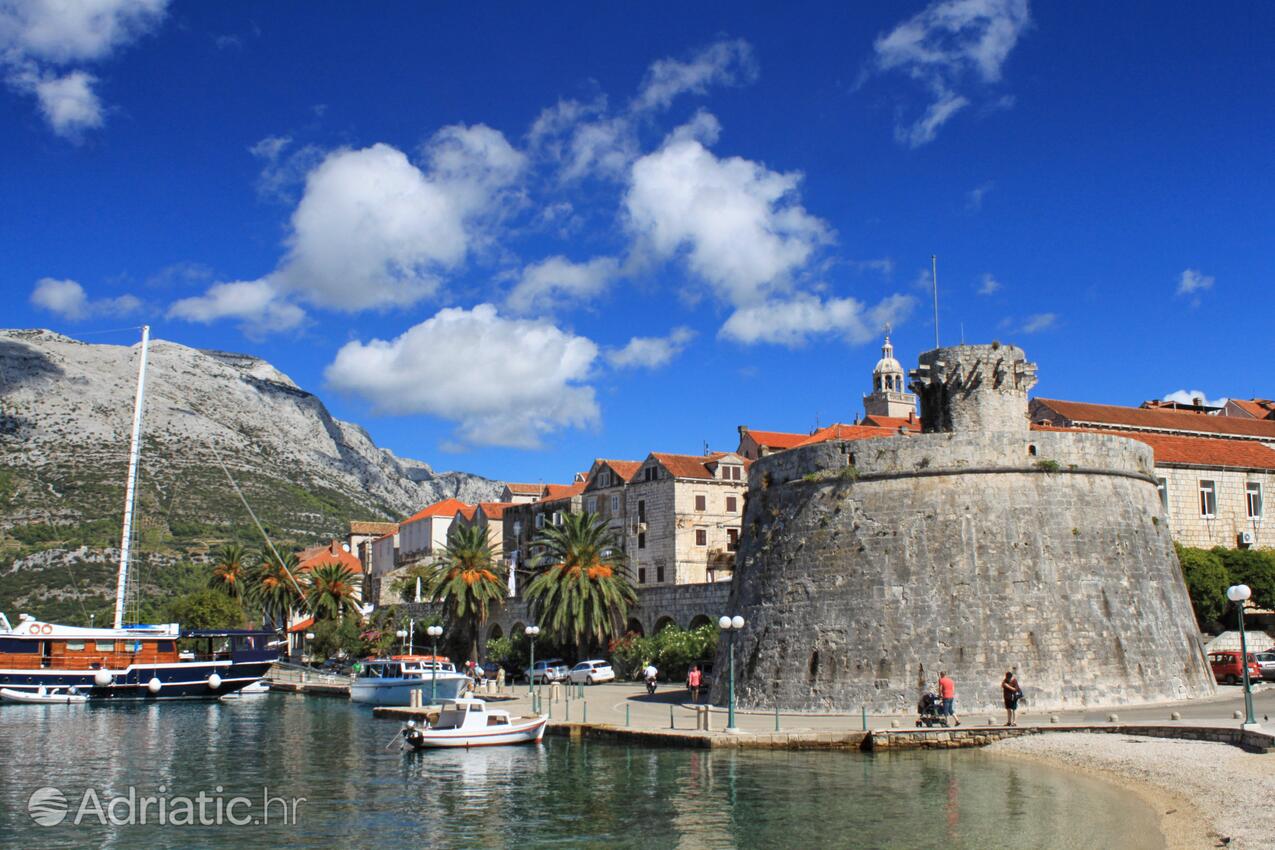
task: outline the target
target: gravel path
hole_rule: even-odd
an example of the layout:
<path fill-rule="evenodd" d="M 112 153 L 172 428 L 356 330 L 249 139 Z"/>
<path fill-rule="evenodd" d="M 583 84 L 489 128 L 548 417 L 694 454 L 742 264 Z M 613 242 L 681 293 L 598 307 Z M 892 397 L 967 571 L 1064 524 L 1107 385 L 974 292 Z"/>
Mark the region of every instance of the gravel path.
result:
<path fill-rule="evenodd" d="M 1268 850 L 1275 847 L 1275 755 L 1254 755 L 1224 744 L 1108 734 L 1062 733 L 1035 735 L 1001 741 L 987 748 L 990 753 L 1030 758 L 1108 778 L 1139 793 L 1160 810 L 1162 827 L 1170 848 L 1225 847 L 1243 850 Z"/>

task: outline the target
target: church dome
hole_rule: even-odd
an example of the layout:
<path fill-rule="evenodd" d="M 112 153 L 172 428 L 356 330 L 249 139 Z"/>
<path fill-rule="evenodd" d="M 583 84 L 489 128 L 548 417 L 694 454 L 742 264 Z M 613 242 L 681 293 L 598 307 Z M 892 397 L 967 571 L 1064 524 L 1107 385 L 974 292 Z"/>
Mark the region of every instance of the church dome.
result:
<path fill-rule="evenodd" d="M 873 371 L 873 375 L 894 374 L 901 374 L 903 371 L 903 366 L 893 357 L 893 347 L 887 334 L 882 349 L 882 357 L 877 363 Z"/>

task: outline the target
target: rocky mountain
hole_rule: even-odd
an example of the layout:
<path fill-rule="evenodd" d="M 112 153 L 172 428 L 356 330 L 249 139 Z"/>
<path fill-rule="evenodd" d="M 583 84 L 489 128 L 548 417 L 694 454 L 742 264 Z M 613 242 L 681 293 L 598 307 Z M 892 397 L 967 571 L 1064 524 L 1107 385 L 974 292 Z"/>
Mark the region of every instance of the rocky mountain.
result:
<path fill-rule="evenodd" d="M 461 472 L 436 473 L 429 465 L 379 448 L 360 426 L 333 418 L 321 401 L 264 360 L 247 355 L 194 349 L 162 340 L 151 341 L 138 498 L 140 536 L 138 572 L 147 589 L 160 594 L 188 565 L 202 562 L 212 546 L 235 539 L 253 546 L 260 541 L 218 461 L 219 455 L 275 540 L 302 544 L 341 534 L 350 519 L 401 518 L 428 503 L 452 496 L 468 501 L 496 498 L 500 483 Z M 28 611 L 46 617 L 84 614 L 112 596 L 139 346 L 88 344 L 45 330 L 0 330 L 0 611 Z"/>

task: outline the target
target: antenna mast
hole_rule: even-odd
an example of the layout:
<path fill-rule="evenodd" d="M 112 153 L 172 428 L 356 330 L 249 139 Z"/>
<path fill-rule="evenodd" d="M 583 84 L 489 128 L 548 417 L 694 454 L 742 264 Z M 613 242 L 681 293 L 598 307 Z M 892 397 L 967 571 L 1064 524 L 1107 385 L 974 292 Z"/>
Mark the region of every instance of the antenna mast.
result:
<path fill-rule="evenodd" d="M 934 316 L 935 346 L 936 350 L 940 347 L 939 336 L 939 305 L 937 283 L 937 274 L 936 255 L 932 255 L 932 276 L 933 298 Z"/>
<path fill-rule="evenodd" d="M 131 550 L 133 517 L 136 499 L 136 483 L 140 449 L 141 428 L 143 412 L 145 379 L 149 340 L 149 325 L 143 325 L 138 380 L 133 419 L 122 533 L 114 615 L 114 629 L 120 629 L 123 625 L 125 598 Z"/>

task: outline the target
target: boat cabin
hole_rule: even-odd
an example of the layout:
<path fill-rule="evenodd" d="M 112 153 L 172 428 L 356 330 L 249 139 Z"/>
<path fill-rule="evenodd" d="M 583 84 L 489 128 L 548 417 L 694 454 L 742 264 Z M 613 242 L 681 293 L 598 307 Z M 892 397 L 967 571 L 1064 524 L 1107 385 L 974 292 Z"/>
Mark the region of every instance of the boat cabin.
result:
<path fill-rule="evenodd" d="M 511 723 L 509 712 L 501 710 L 488 710 L 484 701 L 474 698 L 464 698 L 445 702 L 440 710 L 437 721 L 432 724 L 433 729 L 472 729 L 506 725 Z"/>

